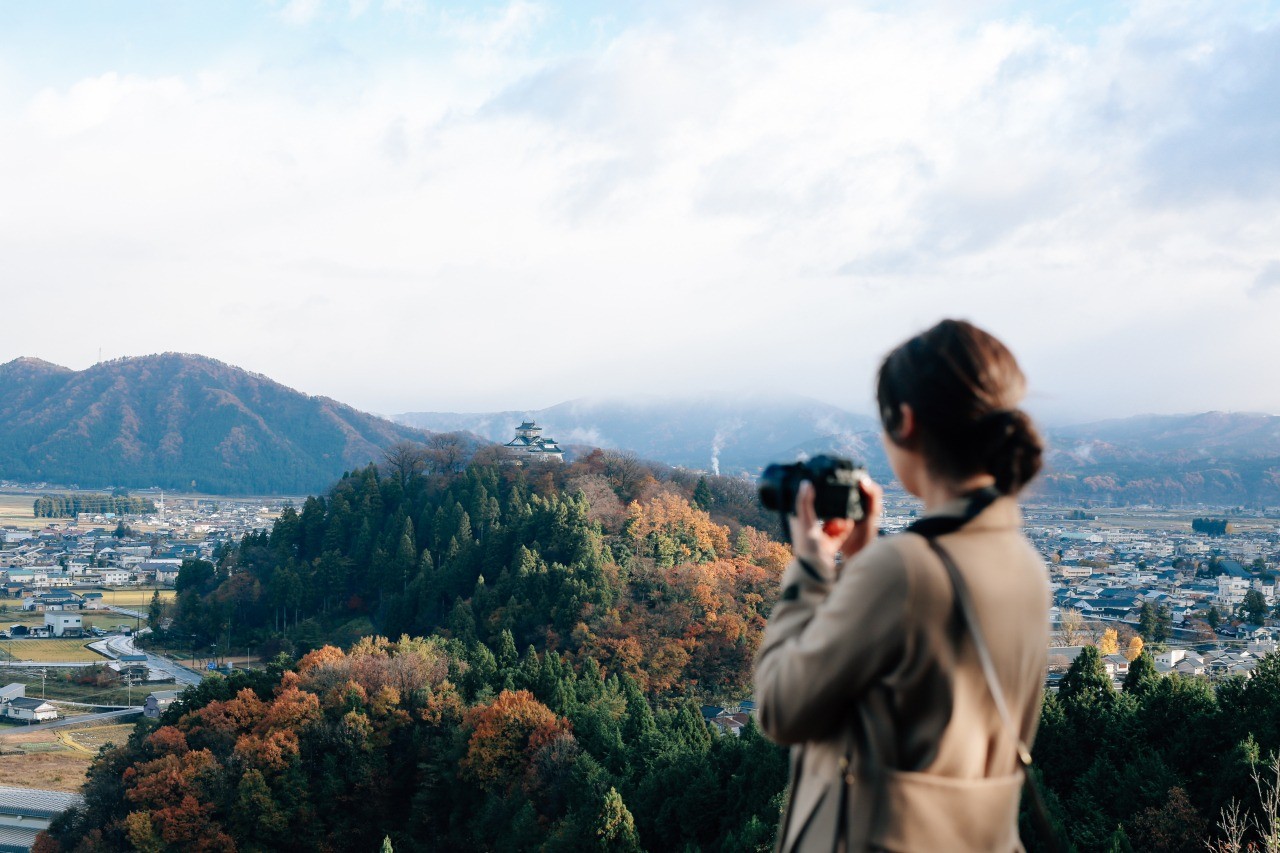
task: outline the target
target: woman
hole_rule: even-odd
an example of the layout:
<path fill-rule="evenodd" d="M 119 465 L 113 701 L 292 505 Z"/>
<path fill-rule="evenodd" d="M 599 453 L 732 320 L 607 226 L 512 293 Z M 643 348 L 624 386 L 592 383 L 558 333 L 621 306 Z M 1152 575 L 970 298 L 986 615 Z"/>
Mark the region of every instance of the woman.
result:
<path fill-rule="evenodd" d="M 863 485 L 866 516 L 860 523 L 815 518 L 813 487 L 803 483 L 790 524 L 795 559 L 782 576 L 782 597 L 773 609 L 756 663 L 756 696 L 761 728 L 775 741 L 793 745 L 791 795 L 779 834 L 780 851 L 885 849 L 899 851 L 1017 850 L 1017 810 L 1023 777 L 1019 758 L 1036 731 L 1046 663 L 1049 595 L 1043 562 L 1021 533 L 1021 517 L 1014 496 L 1039 470 L 1042 444 L 1028 417 L 1017 408 L 1026 384 L 1016 361 L 999 340 L 966 322 L 946 320 L 893 350 L 880 368 L 877 394 L 888 460 L 901 485 L 924 502 L 925 516 L 909 533 L 877 539 L 882 492 L 868 480 Z M 993 666 L 987 678 L 971 621 L 976 622 Z M 958 607 L 957 583 L 967 590 L 968 608 Z"/>

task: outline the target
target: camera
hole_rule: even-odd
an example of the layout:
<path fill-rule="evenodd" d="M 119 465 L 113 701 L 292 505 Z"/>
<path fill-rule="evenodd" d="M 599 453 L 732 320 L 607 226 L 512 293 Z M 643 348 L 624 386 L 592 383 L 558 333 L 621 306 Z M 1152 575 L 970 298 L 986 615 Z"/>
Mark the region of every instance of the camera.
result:
<path fill-rule="evenodd" d="M 794 512 L 798 488 L 802 482 L 808 480 L 814 484 L 816 516 L 821 519 L 846 518 L 860 522 L 865 516 L 864 498 L 858 483 L 868 474 L 865 467 L 850 460 L 826 455 L 818 455 L 807 461 L 788 464 L 771 464 L 766 467 L 759 481 L 759 498 L 764 508 L 778 512 L 784 516 Z"/>

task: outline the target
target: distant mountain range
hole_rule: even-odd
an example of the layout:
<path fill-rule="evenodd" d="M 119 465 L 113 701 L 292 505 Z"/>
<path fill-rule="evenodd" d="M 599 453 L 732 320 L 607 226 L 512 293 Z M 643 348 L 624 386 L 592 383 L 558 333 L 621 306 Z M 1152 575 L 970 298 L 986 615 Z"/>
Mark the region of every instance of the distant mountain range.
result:
<path fill-rule="evenodd" d="M 307 396 L 262 376 L 205 357 L 170 353 L 104 362 L 78 372 L 33 358 L 21 358 L 0 366 L 0 478 L 86 486 L 162 487 L 214 493 L 305 494 L 325 490 L 345 471 L 379 458 L 382 449 L 400 440 L 424 440 L 423 432 L 364 413 L 327 398 Z"/>
<path fill-rule="evenodd" d="M 380 458 L 383 449 L 400 440 L 426 441 L 428 432 L 465 431 L 492 442 L 507 442 L 522 419 L 533 419 L 573 455 L 593 446 L 630 451 L 644 459 L 729 475 L 755 476 L 770 461 L 792 461 L 801 453 L 834 452 L 864 460 L 878 479 L 889 477 L 876 420 L 807 398 L 749 396 L 731 400 L 578 400 L 539 410 L 470 414 L 421 412 L 399 415 L 394 423 L 329 399 L 300 393 L 262 376 L 201 356 L 170 353 L 104 362 L 79 372 L 28 357 L 0 365 L 0 478 L 96 488 L 156 486 L 218 494 L 303 494 L 324 491 L 342 472 Z M 1191 415 L 1146 416 L 1050 429 L 1046 472 L 1036 490 L 1047 499 L 1082 503 L 1280 506 L 1280 416 L 1217 412 Z"/>
<path fill-rule="evenodd" d="M 641 458 L 728 475 L 756 474 L 770 461 L 793 461 L 799 453 L 837 452 L 869 461 L 880 469 L 885 463 L 874 420 L 809 398 L 769 396 L 722 400 L 574 400 L 540 410 L 466 414 L 458 413 L 416 412 L 393 416 L 399 423 L 434 431 L 467 431 L 496 442 L 510 441 L 519 422 L 532 419 L 545 429 L 543 435 L 555 439 L 565 446 L 588 446 L 632 451 Z"/>
<path fill-rule="evenodd" d="M 643 458 L 730 475 L 756 475 L 769 461 L 791 461 L 801 453 L 835 452 L 863 460 L 878 479 L 889 475 L 876 420 L 806 398 L 769 397 L 724 401 L 647 402 L 580 399 L 541 410 L 467 414 L 424 412 L 396 415 L 399 422 L 431 430 L 467 430 L 494 441 L 508 441 L 520 420 L 533 419 L 559 442 L 631 450 Z M 1145 416 L 1049 429 L 1046 471 L 1034 491 L 1044 499 L 1112 504 L 1280 506 L 1280 417 L 1263 414 L 1215 412 L 1189 415 Z"/>

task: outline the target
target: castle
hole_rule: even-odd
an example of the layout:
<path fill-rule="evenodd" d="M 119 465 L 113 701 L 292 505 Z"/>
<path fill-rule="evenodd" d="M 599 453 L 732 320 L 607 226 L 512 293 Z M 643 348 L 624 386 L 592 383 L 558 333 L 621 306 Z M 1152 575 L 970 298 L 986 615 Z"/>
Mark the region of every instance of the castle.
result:
<path fill-rule="evenodd" d="M 517 429 L 515 438 L 503 446 L 510 460 L 518 464 L 527 460 L 557 462 L 563 462 L 564 451 L 558 446 L 554 439 L 544 438 L 540 435 L 542 428 L 532 421 L 523 421 Z"/>

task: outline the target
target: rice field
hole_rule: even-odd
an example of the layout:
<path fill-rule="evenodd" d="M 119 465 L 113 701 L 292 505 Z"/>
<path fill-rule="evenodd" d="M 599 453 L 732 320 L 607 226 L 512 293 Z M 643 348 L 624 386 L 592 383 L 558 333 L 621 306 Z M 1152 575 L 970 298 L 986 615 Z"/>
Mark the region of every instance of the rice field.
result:
<path fill-rule="evenodd" d="M 154 589 L 129 589 L 125 590 L 102 590 L 102 600 L 105 604 L 123 607 L 144 607 L 150 603 Z M 160 600 L 167 602 L 174 600 L 177 593 L 171 589 L 159 589 Z M 84 611 L 88 614 L 94 611 Z"/>
<path fill-rule="evenodd" d="M 87 648 L 88 643 L 94 641 L 93 637 L 78 639 L 28 639 L 0 640 L 0 657 L 7 659 L 11 653 L 14 660 L 52 663 L 105 662 L 106 658 Z"/>
<path fill-rule="evenodd" d="M 66 523 L 67 519 L 50 519 L 44 518 L 38 519 L 33 516 L 33 506 L 36 494 L 0 494 L 0 526 L 10 526 L 25 529 L 41 529 L 51 521 L 59 523 Z"/>

